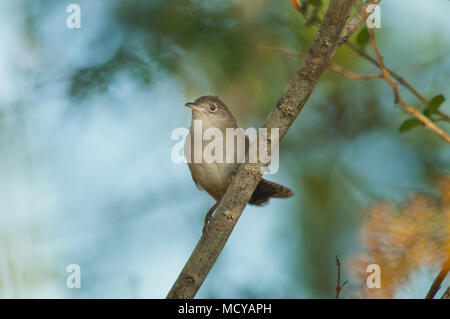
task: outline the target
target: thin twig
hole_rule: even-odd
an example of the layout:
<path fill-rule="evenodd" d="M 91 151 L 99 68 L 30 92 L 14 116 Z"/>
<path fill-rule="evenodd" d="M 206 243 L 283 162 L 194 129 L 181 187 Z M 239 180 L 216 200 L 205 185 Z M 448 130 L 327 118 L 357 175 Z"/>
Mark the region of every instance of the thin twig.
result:
<path fill-rule="evenodd" d="M 379 74 L 375 75 L 363 75 L 357 74 L 351 71 L 346 69 L 340 65 L 332 62 L 329 64 L 329 68 L 336 72 L 341 74 L 352 80 L 371 80 L 380 79 L 384 78 Z M 270 47 L 265 45 L 260 45 L 259 47 L 264 50 L 269 51 L 275 52 L 294 57 L 303 58 L 306 54 L 295 52 L 281 48 L 274 47 Z"/>
<path fill-rule="evenodd" d="M 450 299 L 450 286 L 449 286 L 442 296 L 441 299 Z"/>
<path fill-rule="evenodd" d="M 395 72 L 391 69 L 390 69 L 385 66 L 385 68 L 400 84 L 406 88 L 414 95 L 420 100 L 424 103 L 428 105 L 430 101 L 427 99 L 422 95 L 411 85 L 402 77 Z M 362 49 L 350 42 L 346 42 L 346 46 L 359 55 L 379 68 L 380 66 L 377 60 L 368 54 Z"/>
<path fill-rule="evenodd" d="M 439 110 L 438 109 L 437 114 L 439 114 L 442 119 L 447 122 L 450 122 L 450 116 L 443 112 Z"/>
<path fill-rule="evenodd" d="M 349 37 L 347 29 L 351 27 L 350 26 L 352 21 L 362 21 L 367 18 L 368 13 L 367 8 L 371 5 L 378 5 L 380 1 L 374 0 L 368 0 L 360 9 L 357 14 L 348 25 L 344 30 L 341 35 L 342 40 L 346 46 L 359 55 L 379 68 L 380 66 L 377 60 L 368 54 L 362 49 L 352 43 L 347 41 Z M 385 66 L 385 68 L 393 78 L 394 78 L 403 86 L 407 89 L 420 100 L 427 105 L 429 105 L 430 101 L 422 95 L 410 84 L 402 77 L 398 74 Z M 450 116 L 443 112 L 437 109 L 436 113 L 446 122 L 450 122 Z M 306 16 L 305 11 L 299 11 L 307 21 L 307 25 L 312 25 L 316 26 L 316 23 L 309 23 L 311 18 Z M 349 78 L 353 79 L 345 74 L 344 74 Z M 355 79 L 360 80 L 356 77 Z M 366 13 L 363 15 L 364 11 Z M 320 19 L 317 20 L 320 22 Z"/>
<path fill-rule="evenodd" d="M 384 76 L 382 74 L 374 75 L 363 75 L 357 74 L 351 71 L 346 69 L 338 64 L 332 62 L 329 64 L 329 68 L 336 72 L 341 74 L 352 80 L 369 80 L 384 79 Z M 291 51 L 286 49 L 274 47 L 270 47 L 265 45 L 260 45 L 260 48 L 268 51 L 277 52 L 285 55 L 294 57 L 303 58 L 305 54 Z M 400 77 L 397 75 L 410 89 L 417 96 L 425 103 L 429 105 L 429 101 L 419 94 L 416 90 Z M 450 121 L 450 117 L 446 114 L 440 111 L 436 112 L 446 121 Z M 414 112 L 412 113 L 417 114 L 414 107 L 407 105 L 406 107 L 409 111 L 409 113 Z M 393 71 L 389 70 L 385 65 L 384 69 L 394 77 Z M 380 64 L 374 59 L 376 65 L 380 68 Z M 363 50 L 362 54 L 366 54 Z M 373 57 L 367 56 L 371 59 Z"/>
<path fill-rule="evenodd" d="M 429 106 L 430 101 L 422 95 L 410 84 L 402 77 L 391 69 L 385 66 L 385 68 L 391 76 L 397 80 L 401 85 L 407 89 L 421 101 L 425 104 Z M 378 61 L 368 54 L 362 49 L 350 42 L 346 42 L 345 45 L 353 51 L 362 57 L 376 66 L 380 67 Z M 443 119 L 447 122 L 450 122 L 450 116 L 443 112 L 437 109 L 436 113 Z"/>
<path fill-rule="evenodd" d="M 376 75 L 362 75 L 354 73 L 335 63 L 331 63 L 330 66 L 331 69 L 343 75 L 352 80 L 372 80 L 381 79 L 382 77 L 380 74 Z"/>
<path fill-rule="evenodd" d="M 421 94 L 410 84 L 401 76 L 397 73 L 391 69 L 385 66 L 385 68 L 393 78 L 395 78 L 401 85 L 407 89 L 421 101 L 425 104 L 429 106 L 430 101 Z M 345 45 L 353 51 L 371 63 L 379 68 L 380 66 L 377 60 L 368 54 L 362 49 L 350 42 L 346 42 Z M 443 112 L 438 110 L 437 112 L 445 121 L 450 122 L 450 116 Z"/>
<path fill-rule="evenodd" d="M 379 67 L 381 71 L 381 74 L 383 77 L 392 88 L 394 93 L 395 99 L 395 103 L 399 105 L 408 113 L 417 119 L 427 128 L 432 131 L 439 136 L 448 143 L 450 143 L 450 138 L 445 132 L 429 119 L 429 118 L 412 106 L 408 104 L 401 98 L 400 93 L 398 87 L 398 83 L 393 80 L 392 79 L 390 74 L 387 70 L 384 63 L 384 59 L 376 43 L 374 35 L 373 29 L 369 29 L 369 41 L 378 59 Z"/>
<path fill-rule="evenodd" d="M 350 37 L 361 25 L 361 24 L 365 22 L 369 16 L 371 12 L 371 8 L 378 5 L 382 0 L 367 0 L 359 9 L 355 15 L 349 22 L 342 31 L 340 37 L 338 41 L 338 45 L 342 45 L 342 44 L 347 42 Z"/>
<path fill-rule="evenodd" d="M 341 264 L 339 259 L 337 255 L 336 256 L 337 276 L 336 296 L 336 299 L 339 299 L 339 296 L 342 289 L 347 283 L 349 281 L 345 281 L 342 285 L 340 284 L 341 280 Z"/>
<path fill-rule="evenodd" d="M 444 263 L 440 272 L 435 279 L 425 299 L 433 299 L 436 294 L 440 288 L 442 283 L 447 275 L 450 269 L 450 257 L 448 257 L 446 261 Z M 446 293 L 450 291 L 448 288 Z"/>

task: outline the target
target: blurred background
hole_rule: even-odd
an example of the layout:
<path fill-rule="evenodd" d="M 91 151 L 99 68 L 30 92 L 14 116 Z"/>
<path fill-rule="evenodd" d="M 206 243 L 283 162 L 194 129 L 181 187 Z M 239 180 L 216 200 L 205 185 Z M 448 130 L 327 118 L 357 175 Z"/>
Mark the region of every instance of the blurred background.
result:
<path fill-rule="evenodd" d="M 268 46 L 299 52 L 307 50 L 317 31 L 287 0 L 209 0 L 95 0 L 65 1 L 47 0 L 21 1 L 0 0 L 0 205 L 0 298 L 164 298 L 200 237 L 204 215 L 214 201 L 195 187 L 186 164 L 175 164 L 169 159 L 175 142 L 170 137 L 174 128 L 190 126 L 190 113 L 183 103 L 202 95 L 218 95 L 228 105 L 243 128 L 260 127 L 299 65 L 299 59 L 262 48 Z M 266 207 L 247 207 L 214 268 L 197 295 L 201 298 L 334 298 L 337 274 L 335 254 L 342 260 L 342 280 L 350 280 L 341 293 L 341 298 L 423 298 L 440 268 L 449 239 L 450 193 L 450 147 L 438 137 L 421 126 L 400 133 L 399 128 L 408 117 L 395 105 L 391 88 L 384 81 L 352 81 L 328 69 L 298 118 L 280 145 L 280 171 L 268 178 L 290 187 L 296 195 L 286 200 L 272 200 Z M 440 94 L 450 97 L 449 1 L 394 0 L 381 2 L 381 27 L 375 33 L 386 63 L 429 99 Z M 333 60 L 358 74 L 376 74 L 378 69 L 344 46 Z M 367 264 L 379 263 L 382 273 L 382 289 L 368 290 L 365 283 Z M 73 2 L 81 6 L 81 29 L 68 29 L 66 7 Z M 81 266 L 81 289 L 69 289 L 66 285 L 68 264 Z M 404 100 L 422 110 L 427 107 L 407 90 L 401 89 Z M 370 48 L 354 36 L 351 40 L 371 54 Z M 439 110 L 450 114 L 450 102 L 443 102 Z M 438 123 L 446 132 L 450 132 L 449 122 Z M 316 11 L 322 17 L 327 1 Z"/>

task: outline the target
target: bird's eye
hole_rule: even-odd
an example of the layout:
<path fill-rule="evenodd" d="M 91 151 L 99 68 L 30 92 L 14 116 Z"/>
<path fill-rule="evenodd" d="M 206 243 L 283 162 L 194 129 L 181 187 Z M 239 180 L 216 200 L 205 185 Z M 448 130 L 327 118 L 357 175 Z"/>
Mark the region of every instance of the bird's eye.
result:
<path fill-rule="evenodd" d="M 210 106 L 210 110 L 213 112 L 217 110 L 217 106 L 215 104 L 211 104 Z"/>

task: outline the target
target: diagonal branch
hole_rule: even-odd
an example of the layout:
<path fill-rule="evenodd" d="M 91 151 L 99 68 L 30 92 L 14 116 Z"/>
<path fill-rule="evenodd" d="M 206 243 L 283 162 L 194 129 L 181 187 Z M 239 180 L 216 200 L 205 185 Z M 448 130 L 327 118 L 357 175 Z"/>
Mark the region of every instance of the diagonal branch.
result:
<path fill-rule="evenodd" d="M 449 286 L 442 296 L 441 299 L 450 299 L 450 286 Z"/>
<path fill-rule="evenodd" d="M 370 9 L 379 4 L 382 0 L 368 0 L 362 5 L 356 14 L 351 20 L 345 27 L 341 33 L 340 37 L 338 41 L 338 47 L 347 42 L 351 35 L 360 27 L 362 23 L 366 21 L 372 11 Z"/>
<path fill-rule="evenodd" d="M 392 77 L 397 80 L 399 84 L 400 84 L 408 90 L 427 106 L 431 102 L 421 94 L 409 83 L 401 76 L 397 73 L 385 66 L 385 68 Z M 359 55 L 379 68 L 380 66 L 378 61 L 374 58 L 368 54 L 362 49 L 350 42 L 346 42 L 346 46 Z M 450 116 L 443 112 L 438 110 L 437 112 L 445 121 L 450 122 Z"/>
<path fill-rule="evenodd" d="M 204 281 L 220 254 L 251 196 L 261 178 L 265 167 L 260 163 L 242 163 L 239 168 L 230 185 L 221 200 L 216 212 L 207 229 L 208 236 L 202 236 L 166 298 L 193 298 Z M 299 70 L 295 73 L 288 86 L 262 126 L 269 129 L 278 127 L 280 139 L 284 136 L 308 100 L 320 77 L 327 67 L 338 48 L 338 43 L 342 31 L 349 16 L 354 0 L 331 0 L 316 37 L 301 63 Z M 260 134 L 258 140 L 267 141 L 267 151 L 271 151 L 271 144 L 278 141 L 271 141 L 266 134 Z"/>
<path fill-rule="evenodd" d="M 405 86 L 420 99 L 429 105 L 429 101 L 425 98 L 402 78 L 397 75 L 394 76 L 395 73 L 386 67 L 383 61 L 382 65 L 377 61 L 362 51 L 362 53 L 367 55 L 372 62 L 372 58 L 374 62 L 380 69 L 385 70 L 381 74 L 375 75 L 360 75 L 346 69 L 338 64 L 332 62 L 329 64 L 329 68 L 343 75 L 352 80 L 367 80 L 386 79 L 386 76 L 389 76 L 389 80 L 386 81 L 393 87 L 396 98 L 396 104 L 401 105 L 403 109 L 412 115 L 438 135 L 448 142 L 448 135 L 424 115 L 412 106 L 404 102 L 400 97 L 397 84 L 391 79 L 390 75 L 393 77 L 397 77 L 402 80 L 398 82 Z M 282 48 L 270 47 L 261 44 L 260 48 L 269 51 L 275 52 L 294 57 L 303 58 L 304 54 L 291 51 Z M 438 113 L 444 120 L 449 121 L 449 116 L 439 110 Z M 399 99 L 397 103 L 397 98 Z"/>
<path fill-rule="evenodd" d="M 442 283 L 449 272 L 450 270 L 450 256 L 444 263 L 440 272 L 435 279 L 425 299 L 433 299 L 436 294 L 440 288 Z M 446 295 L 449 290 L 447 288 L 447 292 L 441 297 L 447 299 Z"/>
<path fill-rule="evenodd" d="M 368 0 L 345 28 L 341 35 L 341 42 L 344 41 L 345 45 L 353 51 L 374 65 L 380 68 L 379 62 L 374 58 L 368 54 L 362 49 L 350 42 L 346 41 L 350 36 L 349 31 L 352 30 L 354 31 L 352 25 L 359 21 L 364 21 L 369 15 L 369 10 L 372 5 L 377 5 L 381 2 L 377 0 Z M 411 85 L 402 77 L 395 72 L 385 66 L 385 68 L 393 78 L 394 78 L 403 86 L 407 89 L 420 100 L 427 105 L 431 102 L 422 95 Z M 317 25 L 313 22 L 318 20 L 320 23 L 320 18 L 316 17 L 312 18 L 306 16 L 305 11 L 299 11 L 307 21 L 307 25 Z M 436 113 L 446 122 L 450 122 L 450 116 L 447 114 L 437 109 Z M 367 80 L 372 78 L 361 78 L 353 76 L 349 76 L 341 72 L 344 75 L 353 80 Z"/>
<path fill-rule="evenodd" d="M 378 74 L 374 75 L 363 75 L 357 74 L 351 71 L 346 69 L 340 65 L 330 61 L 329 68 L 336 72 L 341 74 L 352 80 L 368 80 L 383 79 L 382 75 Z M 295 52 L 281 48 L 265 46 L 266 45 L 260 45 L 261 49 L 269 51 L 276 52 L 289 56 L 301 58 L 304 58 L 305 54 Z"/>
<path fill-rule="evenodd" d="M 427 128 L 432 131 L 448 143 L 450 143 L 450 138 L 445 132 L 429 119 L 429 118 L 412 106 L 406 103 L 401 97 L 398 87 L 398 83 L 393 80 L 390 74 L 387 70 L 384 63 L 384 58 L 379 50 L 374 37 L 374 33 L 372 29 L 369 29 L 369 40 L 372 47 L 378 59 L 379 67 L 381 71 L 381 74 L 386 81 L 392 88 L 394 92 L 395 99 L 395 103 L 399 105 L 404 110 L 408 113 L 413 116 L 417 119 Z"/>
<path fill-rule="evenodd" d="M 425 104 L 429 104 L 430 101 L 423 96 L 402 77 L 392 70 L 388 68 L 385 65 L 385 69 L 390 73 L 390 75 L 394 78 L 402 85 L 406 88 L 420 100 Z M 374 65 L 379 68 L 380 66 L 379 62 L 374 58 L 368 54 L 362 49 L 350 42 L 347 42 L 346 45 L 348 47 L 353 51 L 370 62 Z"/>

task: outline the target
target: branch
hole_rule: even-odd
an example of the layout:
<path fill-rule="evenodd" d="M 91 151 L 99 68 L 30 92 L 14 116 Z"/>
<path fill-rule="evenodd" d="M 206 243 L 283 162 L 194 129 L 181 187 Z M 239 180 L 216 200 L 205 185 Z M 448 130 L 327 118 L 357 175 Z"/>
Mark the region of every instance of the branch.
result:
<path fill-rule="evenodd" d="M 331 69 L 343 75 L 352 80 L 373 80 L 380 79 L 383 77 L 380 75 L 360 75 L 348 70 L 341 66 L 335 63 L 331 63 L 330 66 Z"/>
<path fill-rule="evenodd" d="M 377 57 L 380 70 L 383 77 L 393 89 L 395 98 L 395 103 L 401 106 L 405 111 L 413 116 L 417 119 L 427 128 L 432 131 L 439 136 L 448 143 L 450 143 L 450 137 L 440 128 L 434 123 L 426 116 L 412 106 L 406 103 L 401 97 L 399 91 L 397 82 L 392 79 L 390 74 L 387 70 L 384 64 L 384 59 L 379 50 L 374 37 L 374 33 L 372 29 L 369 29 L 369 41 L 371 45 L 374 50 Z"/>
<path fill-rule="evenodd" d="M 337 255 L 336 256 L 337 275 L 337 279 L 336 294 L 336 299 L 339 299 L 339 296 L 342 289 L 347 283 L 349 281 L 345 281 L 341 286 L 340 282 L 341 280 L 340 276 L 341 264 L 339 259 Z"/>
<path fill-rule="evenodd" d="M 381 74 L 377 75 L 363 75 L 357 74 L 351 71 L 346 69 L 340 65 L 333 62 L 330 62 L 329 68 L 336 72 L 341 74 L 352 80 L 367 80 L 384 79 Z M 398 80 L 398 82 L 406 88 L 417 97 L 424 103 L 428 105 L 431 102 L 423 96 L 399 75 L 387 67 L 385 65 L 385 69 L 390 73 L 390 75 L 394 78 Z M 260 45 L 259 47 L 264 50 L 274 52 L 280 53 L 292 57 L 303 58 L 305 54 L 292 51 L 282 48 L 266 46 L 267 45 Z M 364 58 L 375 65 L 379 68 L 379 62 L 361 49 L 357 47 L 353 44 L 347 41 L 346 45 L 351 49 Z M 450 122 L 450 116 L 438 110 L 437 112 L 445 121 Z"/>
<path fill-rule="evenodd" d="M 265 167 L 261 162 L 256 163 L 244 163 L 240 165 L 238 170 L 227 190 L 220 202 L 216 212 L 207 229 L 208 236 L 202 236 L 166 298 L 193 298 L 204 281 L 219 256 L 244 209 L 261 178 Z M 301 63 L 299 70 L 295 73 L 289 84 L 263 125 L 266 129 L 278 128 L 280 139 L 284 136 L 304 106 L 316 85 L 320 77 L 327 67 L 338 48 L 338 40 L 350 13 L 354 0 L 331 0 L 328 8 L 315 39 Z M 267 142 L 267 150 L 271 152 L 271 144 L 279 141 L 272 141 L 260 131 L 259 139 L 255 139 L 254 143 L 261 139 Z"/>
<path fill-rule="evenodd" d="M 378 5 L 381 1 L 373 0 L 375 1 L 368 0 L 354 17 L 344 29 L 341 35 L 340 42 L 344 42 L 346 46 L 359 55 L 379 68 L 381 67 L 377 60 L 368 54 L 362 49 L 358 47 L 352 43 L 347 41 L 351 35 L 350 31 L 353 30 L 353 26 L 358 22 L 365 21 L 371 13 L 367 11 L 370 6 L 374 5 Z M 403 86 L 407 89 L 413 94 L 420 100 L 427 105 L 431 102 L 422 95 L 411 85 L 406 81 L 399 75 L 390 69 L 385 66 L 385 68 L 393 78 L 394 78 Z M 306 16 L 305 11 L 299 11 L 304 17 L 307 21 L 307 25 L 316 25 L 316 23 L 312 23 L 317 20 L 320 22 L 320 18 L 314 17 L 314 21 L 311 21 L 311 18 Z M 450 122 L 450 116 L 443 112 L 439 110 L 436 113 L 444 120 L 447 122 Z M 353 80 L 370 80 L 373 78 L 363 78 L 366 76 L 363 76 L 360 78 L 339 72 L 342 74 Z M 375 75 L 373 79 L 377 79 Z"/>
<path fill-rule="evenodd" d="M 417 110 L 417 109 L 403 101 L 400 97 L 397 84 L 390 77 L 391 74 L 393 77 L 393 71 L 389 70 L 384 64 L 384 61 L 381 65 L 379 62 L 368 55 L 363 51 L 360 53 L 368 57 L 369 61 L 373 61 L 373 63 L 379 67 L 382 73 L 378 75 L 360 75 L 348 70 L 337 64 L 332 62 L 329 64 L 329 68 L 343 75 L 352 80 L 367 80 L 384 79 L 393 87 L 396 98 L 396 104 L 399 104 L 407 112 L 419 120 L 423 124 L 445 140 L 449 142 L 447 134 L 430 120 L 430 119 Z M 269 47 L 264 45 L 260 45 L 260 48 L 269 51 L 276 52 L 290 56 L 301 58 L 303 58 L 304 54 L 291 51 L 281 48 Z M 411 86 L 407 82 L 397 75 L 409 89 L 425 103 L 429 105 L 429 101 L 422 96 Z M 438 111 L 439 115 L 449 122 L 449 116 L 442 112 Z M 377 47 L 378 55 L 381 56 L 381 55 Z M 373 40 L 373 33 L 370 34 Z M 385 79 L 387 75 L 390 79 Z"/>
<path fill-rule="evenodd" d="M 433 299 L 436 294 L 440 288 L 443 281 L 447 275 L 450 269 L 450 257 L 448 257 L 446 261 L 444 263 L 440 272 L 435 279 L 425 299 Z M 447 293 L 450 293 L 449 288 L 450 290 L 450 286 L 441 298 L 445 297 Z M 448 297 L 444 298 L 447 299 Z"/>
<path fill-rule="evenodd" d="M 449 286 L 442 296 L 441 299 L 450 299 L 450 286 Z"/>
<path fill-rule="evenodd" d="M 385 68 L 393 78 L 395 78 L 401 85 L 407 89 L 421 101 L 425 104 L 429 106 L 430 101 L 422 95 L 410 84 L 402 77 L 391 69 L 390 69 L 385 66 Z M 350 42 L 345 42 L 346 46 L 359 55 L 379 68 L 380 66 L 377 60 L 369 55 L 362 49 Z M 443 112 L 438 110 L 437 112 L 445 121 L 450 122 L 450 116 Z"/>
<path fill-rule="evenodd" d="M 347 42 L 347 41 L 354 32 L 360 27 L 362 23 L 366 21 L 370 14 L 369 8 L 379 4 L 382 0 L 367 0 L 360 8 L 357 13 L 345 27 L 341 33 L 340 37 L 338 41 L 338 47 Z"/>
<path fill-rule="evenodd" d="M 390 69 L 385 66 L 385 68 L 390 74 L 393 77 L 402 85 L 406 88 L 420 100 L 425 104 L 429 104 L 430 101 L 423 96 L 402 77 Z M 353 51 L 373 64 L 379 68 L 380 66 L 377 60 L 368 54 L 362 49 L 350 42 L 347 42 L 346 45 L 348 47 Z"/>
<path fill-rule="evenodd" d="M 352 80 L 370 80 L 381 79 L 383 78 L 380 74 L 374 75 L 363 75 L 357 74 L 351 71 L 346 69 L 340 65 L 330 61 L 329 68 L 336 72 L 341 74 Z M 294 57 L 303 58 L 305 54 L 291 51 L 281 48 L 265 46 L 266 45 L 260 45 L 260 48 L 267 51 L 277 52 L 286 55 Z"/>
<path fill-rule="evenodd" d="M 402 77 L 391 69 L 390 69 L 385 66 L 385 68 L 393 78 L 395 78 L 401 85 L 407 89 L 421 101 L 427 105 L 431 102 L 422 95 L 410 84 Z M 379 68 L 380 66 L 377 60 L 368 54 L 362 49 L 350 42 L 346 42 L 346 46 L 359 55 Z M 445 121 L 450 122 L 450 116 L 438 110 L 437 112 Z"/>

